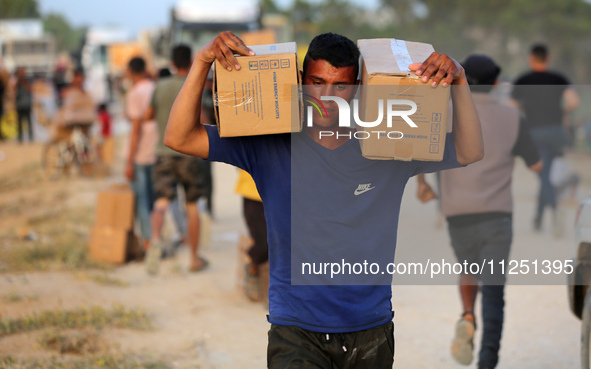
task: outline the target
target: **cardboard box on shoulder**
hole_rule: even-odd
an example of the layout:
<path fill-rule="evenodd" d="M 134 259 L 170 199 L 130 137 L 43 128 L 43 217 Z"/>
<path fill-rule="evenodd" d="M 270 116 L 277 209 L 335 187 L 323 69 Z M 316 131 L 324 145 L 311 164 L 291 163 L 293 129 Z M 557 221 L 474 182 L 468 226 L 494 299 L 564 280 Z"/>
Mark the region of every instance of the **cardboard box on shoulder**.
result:
<path fill-rule="evenodd" d="M 241 56 L 237 57 L 242 69 L 227 71 L 216 59 L 214 82 L 214 92 L 215 114 L 220 136 L 225 137 L 245 136 L 299 132 L 302 128 L 302 104 L 299 67 L 296 43 L 286 43 L 252 46 L 248 46 L 257 54 L 253 56 Z"/>
<path fill-rule="evenodd" d="M 391 39 L 357 40 L 362 58 L 362 86 L 360 96 L 360 119 L 364 122 L 376 122 L 379 118 L 378 102 L 383 101 L 383 119 L 379 125 L 374 127 L 357 127 L 358 131 L 365 131 L 364 138 L 359 140 L 363 156 L 370 159 L 395 160 L 403 160 L 442 161 L 446 138 L 450 93 L 450 87 L 438 86 L 434 88 L 428 83 L 423 83 L 418 76 L 408 70 L 408 66 L 413 63 L 423 63 L 435 49 L 429 44 Z M 412 105 L 401 102 L 392 102 L 390 107 L 388 100 L 399 100 L 410 101 L 416 104 L 416 110 L 413 114 L 397 116 L 389 114 L 389 109 L 398 111 L 413 110 Z M 403 119 L 408 117 L 412 122 Z M 391 118 L 391 126 L 387 125 Z"/>

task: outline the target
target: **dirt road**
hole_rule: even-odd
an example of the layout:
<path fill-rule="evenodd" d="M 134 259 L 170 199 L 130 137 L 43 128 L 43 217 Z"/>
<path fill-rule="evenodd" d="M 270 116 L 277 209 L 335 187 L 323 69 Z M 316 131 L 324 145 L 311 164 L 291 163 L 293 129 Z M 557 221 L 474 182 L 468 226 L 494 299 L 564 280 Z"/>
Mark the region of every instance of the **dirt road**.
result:
<path fill-rule="evenodd" d="M 144 309 L 153 319 L 155 328 L 149 332 L 110 328 L 101 333 L 102 339 L 111 349 L 161 358 L 173 368 L 264 368 L 266 361 L 266 310 L 261 304 L 251 303 L 236 292 L 237 246 L 238 235 L 245 230 L 241 216 L 239 199 L 233 192 L 237 170 L 222 164 L 214 164 L 215 192 L 215 219 L 211 244 L 203 252 L 212 264 L 207 271 L 195 274 L 187 273 L 188 255 L 185 250 L 163 262 L 160 275 L 149 278 L 141 264 L 134 262 L 107 272 L 83 271 L 0 273 L 0 295 L 14 292 L 24 298 L 10 302 L 0 299 L 0 318 L 16 318 L 47 309 L 71 309 L 77 307 L 99 305 L 107 308 L 117 304 Z M 578 367 L 579 323 L 568 310 L 565 286 L 510 286 L 506 290 L 506 323 L 498 369 L 551 368 L 574 368 Z M 396 346 L 395 368 L 460 368 L 448 354 L 454 324 L 461 311 L 455 285 L 397 286 L 393 286 Z M 574 255 L 572 225 L 575 207 L 567 208 L 567 233 L 561 240 L 555 240 L 549 231 L 538 234 L 531 233 L 530 221 L 537 185 L 536 178 L 521 165 L 517 165 L 514 189 L 516 199 L 514 255 L 521 255 L 533 247 L 555 249 L 569 259 Z M 452 258 L 445 226 L 438 228 L 435 204 L 421 205 L 414 199 L 415 183 L 412 179 L 406 190 L 399 229 L 398 252 L 402 255 L 430 245 L 440 246 L 442 255 Z M 19 358 L 48 357 L 56 354 L 37 345 L 36 332 L 0 337 L 0 356 L 11 355 Z M 95 190 L 105 183 L 81 181 L 77 188 L 86 189 L 86 195 L 77 196 L 90 204 L 94 203 Z M 97 283 L 87 276 L 99 272 L 121 281 L 123 285 L 106 285 Z M 574 163 L 580 167 L 589 164 L 588 157 L 573 157 Z M 590 183 L 588 177 L 583 187 L 588 191 Z"/>

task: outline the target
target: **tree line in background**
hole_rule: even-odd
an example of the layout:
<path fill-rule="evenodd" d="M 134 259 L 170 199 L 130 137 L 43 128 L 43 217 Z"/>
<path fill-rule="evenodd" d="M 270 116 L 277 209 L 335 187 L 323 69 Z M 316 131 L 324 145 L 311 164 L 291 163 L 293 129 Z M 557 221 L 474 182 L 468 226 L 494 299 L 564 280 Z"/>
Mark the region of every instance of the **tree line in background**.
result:
<path fill-rule="evenodd" d="M 527 67 L 525 62 L 531 43 L 544 42 L 550 46 L 553 60 L 553 67 L 570 76 L 574 84 L 582 84 L 591 82 L 591 69 L 588 64 L 591 59 L 591 3 L 587 0 L 503 0 L 489 1 L 457 0 L 379 0 L 378 9 L 369 10 L 348 0 L 293 0 L 287 8 L 280 8 L 274 0 L 260 0 L 263 12 L 284 14 L 293 26 L 295 42 L 306 45 L 316 34 L 329 31 L 345 35 L 352 39 L 387 37 L 431 43 L 439 51 L 447 53 L 460 61 L 473 52 L 485 53 L 496 59 L 503 68 L 503 75 L 512 78 Z M 59 14 L 40 14 L 38 0 L 0 0 L 0 19 L 21 18 L 42 18 L 45 30 L 55 36 L 59 51 L 78 51 L 84 37 L 85 29 L 72 27 L 66 18 Z"/>
<path fill-rule="evenodd" d="M 512 78 L 527 68 L 526 59 L 531 45 L 536 42 L 544 42 L 550 47 L 553 67 L 569 76 L 573 84 L 582 84 L 591 82 L 591 69 L 588 64 L 591 59 L 591 2 L 584 0 L 507 0 L 485 1 L 461 0 L 380 0 L 378 9 L 370 11 L 347 0 L 296 0 L 286 9 L 279 9 L 273 0 L 262 0 L 262 6 L 265 11 L 283 13 L 293 23 L 296 41 L 307 43 L 316 34 L 329 31 L 345 35 L 354 40 L 365 38 L 395 38 L 433 44 L 436 50 L 447 53 L 460 61 L 472 53 L 485 53 L 496 59 L 503 68 L 503 76 Z"/>
<path fill-rule="evenodd" d="M 56 13 L 41 14 L 39 10 L 39 5 L 37 0 L 0 0 L 0 19 L 8 19 L 41 18 L 43 22 L 44 31 L 54 36 L 56 41 L 56 46 L 58 51 L 75 52 L 81 48 L 86 31 L 85 27 L 81 27 L 77 28 L 73 27 L 63 15 Z"/>

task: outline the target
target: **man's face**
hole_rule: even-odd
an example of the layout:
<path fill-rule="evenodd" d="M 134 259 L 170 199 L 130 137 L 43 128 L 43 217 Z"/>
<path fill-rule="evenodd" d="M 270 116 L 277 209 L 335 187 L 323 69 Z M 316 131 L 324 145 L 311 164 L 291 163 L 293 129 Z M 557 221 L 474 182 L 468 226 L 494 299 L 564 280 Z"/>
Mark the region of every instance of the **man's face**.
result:
<path fill-rule="evenodd" d="M 319 100 L 324 96 L 337 96 L 349 101 L 355 96 L 358 82 L 356 72 L 356 68 L 352 66 L 336 68 L 328 62 L 324 60 L 309 60 L 303 76 L 303 93 Z M 321 100 L 322 103 L 326 109 L 325 113 L 322 108 L 320 112 L 313 107 L 313 121 L 316 126 L 324 128 L 330 128 L 338 126 L 339 117 L 337 103 L 331 100 Z M 306 103 L 306 108 L 309 103 Z"/>
<path fill-rule="evenodd" d="M 74 87 L 81 88 L 83 87 L 84 80 L 84 76 L 82 74 L 76 73 L 73 78 L 72 80 L 72 84 Z"/>
<path fill-rule="evenodd" d="M 533 67 L 541 65 L 546 65 L 548 62 L 548 58 L 545 59 L 547 60 L 542 60 L 533 55 L 529 55 L 528 58 L 528 63 L 530 67 Z"/>

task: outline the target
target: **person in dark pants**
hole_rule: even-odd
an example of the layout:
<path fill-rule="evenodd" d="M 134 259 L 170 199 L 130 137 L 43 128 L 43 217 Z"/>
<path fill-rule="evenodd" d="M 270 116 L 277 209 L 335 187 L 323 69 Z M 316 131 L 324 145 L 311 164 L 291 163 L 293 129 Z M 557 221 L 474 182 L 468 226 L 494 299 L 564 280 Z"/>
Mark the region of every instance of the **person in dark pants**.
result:
<path fill-rule="evenodd" d="M 518 110 L 514 107 L 499 103 L 489 94 L 496 82 L 501 70 L 489 57 L 482 55 L 469 56 L 463 64 L 481 122 L 484 142 L 486 149 L 484 159 L 468 167 L 440 172 L 440 209 L 447 218 L 452 246 L 458 261 L 481 264 L 485 261 L 508 260 L 512 238 L 512 210 L 511 182 L 515 156 L 523 157 L 527 166 L 538 174 L 542 168 L 540 157 L 526 127 L 520 123 Z M 504 276 L 492 276 L 485 273 L 480 277 L 467 274 L 460 276 L 460 294 L 463 310 L 461 318 L 456 325 L 451 351 L 453 356 L 460 364 L 470 365 L 473 355 L 473 339 L 475 331 L 475 300 L 481 283 L 483 332 L 478 364 L 478 369 L 491 369 L 497 366 L 504 315 Z M 423 203 L 437 197 L 422 175 L 419 175 L 418 197 Z"/>
<path fill-rule="evenodd" d="M 255 182 L 247 172 L 240 170 L 235 192 L 243 197 L 243 213 L 252 241 L 252 245 L 247 252 L 250 260 L 245 266 L 245 278 L 244 291 L 247 297 L 253 301 L 260 301 L 260 270 L 262 265 L 268 261 L 268 248 L 266 223 L 263 203 L 257 190 Z"/>
<path fill-rule="evenodd" d="M 23 140 L 23 132 L 24 120 L 28 126 L 27 132 L 28 130 L 29 141 L 33 142 L 33 130 L 31 118 L 32 96 L 32 90 L 30 81 L 26 78 L 26 71 L 25 67 L 19 67 L 16 72 L 17 80 L 15 87 L 15 101 L 18 124 L 18 140 L 21 144 Z"/>
<path fill-rule="evenodd" d="M 538 202 L 533 225 L 535 231 L 541 231 L 544 211 L 548 206 L 553 212 L 553 226 L 555 236 L 560 236 L 563 231 L 563 222 L 562 215 L 557 209 L 557 202 L 555 190 L 550 181 L 550 172 L 553 159 L 562 155 L 568 140 L 563 124 L 564 115 L 575 109 L 579 104 L 579 99 L 575 90 L 569 86 L 569 81 L 559 73 L 548 70 L 549 52 L 546 46 L 542 44 L 537 44 L 532 47 L 528 60 L 531 71 L 521 76 L 515 81 L 512 96 L 515 105 L 521 108 L 524 114 L 526 125 L 530 130 L 532 138 L 538 147 L 545 167 L 540 174 L 540 187 L 538 195 Z"/>
<path fill-rule="evenodd" d="M 266 226 L 264 208 L 262 201 L 249 199 L 245 197 L 243 200 L 243 211 L 250 234 L 254 241 L 253 246 L 248 250 L 248 254 L 252 261 L 249 267 L 249 273 L 252 275 L 259 276 L 261 265 L 268 261 L 268 250 Z"/>

